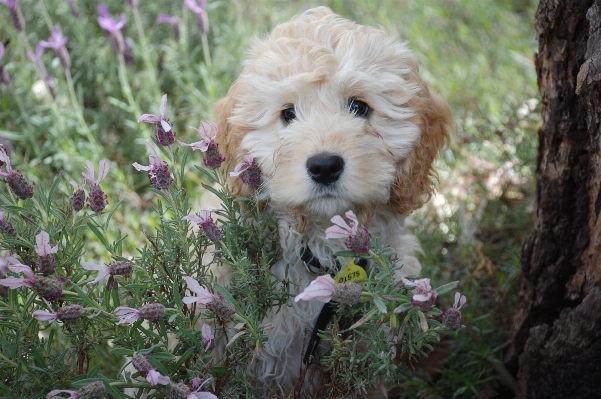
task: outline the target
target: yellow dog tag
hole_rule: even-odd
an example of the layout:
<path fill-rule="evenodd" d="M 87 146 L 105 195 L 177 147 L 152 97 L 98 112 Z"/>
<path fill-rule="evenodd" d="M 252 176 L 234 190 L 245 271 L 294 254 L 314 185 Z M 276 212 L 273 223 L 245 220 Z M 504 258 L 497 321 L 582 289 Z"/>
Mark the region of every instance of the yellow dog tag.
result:
<path fill-rule="evenodd" d="M 337 283 L 352 282 L 359 281 L 365 279 L 368 277 L 365 269 L 358 265 L 357 265 L 351 260 L 342 270 L 337 273 L 334 279 Z"/>

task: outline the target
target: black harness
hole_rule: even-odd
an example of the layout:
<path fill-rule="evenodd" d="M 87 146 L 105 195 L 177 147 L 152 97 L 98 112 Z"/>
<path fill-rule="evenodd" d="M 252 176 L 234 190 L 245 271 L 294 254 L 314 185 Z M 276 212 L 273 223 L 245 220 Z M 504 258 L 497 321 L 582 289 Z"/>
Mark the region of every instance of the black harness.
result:
<path fill-rule="evenodd" d="M 320 342 L 321 338 L 318 334 L 319 331 L 325 330 L 334 313 L 334 306 L 331 301 L 324 304 L 317 318 L 311 335 L 310 340 L 303 358 L 303 364 L 308 364 L 314 354 L 316 349 Z M 323 266 L 313 254 L 308 247 L 304 247 L 300 255 L 303 262 L 308 272 L 317 275 L 323 275 L 329 272 L 332 276 L 332 272 L 338 272 L 340 269 L 340 263 L 336 260 L 336 270 L 329 269 Z M 367 259 L 358 259 L 354 262 L 363 268 L 365 268 L 367 264 Z"/>

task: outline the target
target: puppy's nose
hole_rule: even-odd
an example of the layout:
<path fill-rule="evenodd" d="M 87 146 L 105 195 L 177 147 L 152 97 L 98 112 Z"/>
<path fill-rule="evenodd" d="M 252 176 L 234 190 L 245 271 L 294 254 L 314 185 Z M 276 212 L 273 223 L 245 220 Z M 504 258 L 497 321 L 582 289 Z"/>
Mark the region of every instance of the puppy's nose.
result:
<path fill-rule="evenodd" d="M 316 182 L 323 185 L 328 185 L 338 180 L 344 169 L 344 165 L 345 163 L 343 158 L 337 155 L 320 154 L 311 157 L 306 161 L 306 166 L 309 176 Z"/>

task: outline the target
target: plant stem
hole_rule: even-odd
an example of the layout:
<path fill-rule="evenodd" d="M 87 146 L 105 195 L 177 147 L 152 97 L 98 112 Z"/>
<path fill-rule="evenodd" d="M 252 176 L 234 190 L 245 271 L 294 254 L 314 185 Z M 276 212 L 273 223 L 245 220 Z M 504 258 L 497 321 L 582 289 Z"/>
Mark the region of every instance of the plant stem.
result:
<path fill-rule="evenodd" d="M 70 69 L 65 69 L 65 73 L 70 95 L 73 106 L 76 110 L 77 117 L 80 124 L 84 130 L 84 134 L 88 140 L 91 144 L 95 144 L 96 140 L 92 134 L 90 129 L 85 120 L 83 115 L 83 111 L 80 105 L 76 95 Z"/>
<path fill-rule="evenodd" d="M 143 26 L 138 10 L 137 6 L 133 6 L 133 12 L 134 18 L 140 41 L 140 45 L 143 58 L 145 64 L 149 74 L 150 79 L 153 83 L 153 87 L 155 99 L 155 102 L 159 103 L 161 96 L 160 91 L 158 85 L 158 79 L 156 71 L 150 58 L 150 55 L 148 51 L 149 46 L 145 35 Z"/>
<path fill-rule="evenodd" d="M 49 30 L 51 31 L 53 27 L 52 21 L 45 5 L 43 0 L 39 0 L 39 5 L 44 19 L 47 25 Z"/>

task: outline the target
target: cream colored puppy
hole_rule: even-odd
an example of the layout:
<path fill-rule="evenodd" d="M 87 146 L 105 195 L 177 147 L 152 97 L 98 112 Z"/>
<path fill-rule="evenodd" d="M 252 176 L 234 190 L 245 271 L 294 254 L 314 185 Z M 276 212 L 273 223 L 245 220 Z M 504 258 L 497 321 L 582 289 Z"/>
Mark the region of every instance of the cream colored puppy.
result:
<path fill-rule="evenodd" d="M 288 22 L 277 26 L 271 34 L 254 42 L 242 73 L 224 98 L 217 105 L 218 142 L 223 153 L 235 165 L 249 154 L 261 169 L 263 182 L 256 192 L 237 177 L 230 180 L 235 195 L 255 195 L 266 204 L 266 211 L 276 213 L 283 257 L 272 269 L 274 275 L 283 279 L 288 264 L 288 278 L 299 285 L 297 295 L 319 274 L 329 273 L 335 262 L 331 253 L 345 248 L 343 240 L 325 238 L 324 232 L 333 216 L 353 210 L 363 225 L 385 245 L 393 247 L 404 265 L 397 277 L 420 274 L 421 266 L 413 254 L 420 249 L 417 240 L 405 229 L 405 216 L 429 199 L 434 189 L 432 163 L 437 153 L 447 140 L 452 121 L 450 110 L 446 102 L 431 92 L 419 76 L 417 59 L 406 46 L 381 30 L 356 24 L 332 13 L 328 8 L 320 7 L 308 11 Z M 248 372 L 265 391 L 284 396 L 293 392 L 295 386 L 304 385 L 303 391 L 308 394 L 313 390 L 313 383 L 298 381 L 308 336 L 323 305 L 316 301 L 292 303 L 269 316 L 264 322 L 273 324 L 266 347 L 248 368 Z M 319 265 L 306 267 L 300 256 L 307 247 Z M 220 283 L 227 283 L 230 276 L 227 267 L 215 271 Z"/>

